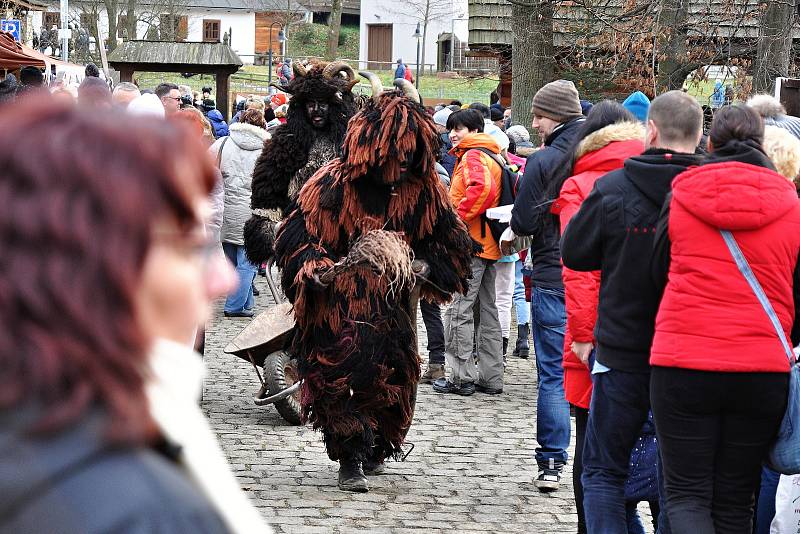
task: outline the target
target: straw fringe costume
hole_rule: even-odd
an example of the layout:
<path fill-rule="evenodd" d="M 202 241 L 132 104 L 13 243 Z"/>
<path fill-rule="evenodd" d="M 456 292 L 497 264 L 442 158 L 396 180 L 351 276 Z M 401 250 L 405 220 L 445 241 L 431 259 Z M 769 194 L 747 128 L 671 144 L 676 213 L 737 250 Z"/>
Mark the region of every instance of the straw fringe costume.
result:
<path fill-rule="evenodd" d="M 254 214 L 244 227 L 244 238 L 248 259 L 255 264 L 260 264 L 272 256 L 275 237 L 275 225 L 285 217 L 287 208 L 305 182 L 321 167 L 340 154 L 348 122 L 355 112 L 354 98 L 351 90 L 357 81 L 352 68 L 342 62 L 312 64 L 308 69 L 299 63 L 294 62 L 295 78 L 281 89 L 291 95 L 287 123 L 277 128 L 271 139 L 266 141 L 253 173 L 251 205 Z M 327 123 L 319 129 L 313 125 L 305 108 L 306 104 L 314 101 L 328 104 Z"/>
<path fill-rule="evenodd" d="M 380 229 L 399 232 L 418 259 L 426 260 L 431 268 L 421 289 L 421 298 L 441 303 L 448 301 L 453 292 L 465 292 L 475 243 L 453 209 L 435 170 L 435 158 L 439 151 L 439 138 L 423 107 L 400 90 L 384 92 L 373 77 L 373 92 L 379 95 L 351 120 L 342 156 L 323 167 L 306 183 L 278 235 L 275 252 L 277 263 L 282 270 L 282 286 L 294 306 L 296 329 L 292 350 L 299 358 L 298 370 L 305 380 L 302 390 L 303 416 L 323 433 L 329 458 L 341 461 L 378 462 L 401 453 L 401 447 L 412 420 L 416 387 L 421 371 L 415 339 L 415 318 L 408 315 L 411 287 L 393 287 L 385 277 L 378 277 L 367 267 L 357 267 L 338 275 L 327 288 L 315 283 L 315 277 L 348 253 L 350 243 L 371 230 Z M 401 85 L 412 96 L 410 84 Z"/>

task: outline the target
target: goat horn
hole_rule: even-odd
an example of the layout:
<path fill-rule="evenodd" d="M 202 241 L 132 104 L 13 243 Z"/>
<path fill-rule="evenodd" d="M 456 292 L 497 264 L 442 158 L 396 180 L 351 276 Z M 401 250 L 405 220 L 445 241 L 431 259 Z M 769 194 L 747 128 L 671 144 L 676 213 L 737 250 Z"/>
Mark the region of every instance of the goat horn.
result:
<path fill-rule="evenodd" d="M 300 63 L 299 61 L 296 61 L 292 63 L 293 70 L 296 76 L 304 77 L 307 73 L 307 70 L 305 66 Z"/>
<path fill-rule="evenodd" d="M 409 81 L 401 78 L 394 79 L 394 86 L 402 90 L 406 97 L 419 104 L 420 102 L 420 97 L 419 93 L 413 84 Z"/>
<path fill-rule="evenodd" d="M 330 79 L 342 72 L 346 74 L 348 81 L 352 81 L 356 79 L 355 73 L 350 65 L 342 61 L 338 61 L 328 64 L 323 70 L 323 77 Z"/>
<path fill-rule="evenodd" d="M 370 83 L 372 90 L 372 97 L 377 101 L 383 91 L 383 87 L 381 82 L 377 75 L 368 71 L 359 71 L 359 75 L 367 79 Z"/>

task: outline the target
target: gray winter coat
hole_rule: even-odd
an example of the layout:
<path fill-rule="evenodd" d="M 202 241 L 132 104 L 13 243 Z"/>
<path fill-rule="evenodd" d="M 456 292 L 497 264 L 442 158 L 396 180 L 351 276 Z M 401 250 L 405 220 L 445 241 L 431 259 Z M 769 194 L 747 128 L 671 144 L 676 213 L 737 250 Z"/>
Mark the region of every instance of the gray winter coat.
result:
<path fill-rule="evenodd" d="M 265 140 L 269 139 L 269 134 L 263 129 L 249 124 L 235 123 L 230 126 L 230 133 L 228 137 L 218 139 L 209 149 L 213 157 L 219 160 L 224 188 L 224 203 L 223 218 L 220 237 L 220 241 L 243 246 L 243 226 L 252 214 L 250 206 L 252 175 L 256 161 L 260 155 Z M 221 159 L 218 153 L 221 147 L 222 152 Z"/>

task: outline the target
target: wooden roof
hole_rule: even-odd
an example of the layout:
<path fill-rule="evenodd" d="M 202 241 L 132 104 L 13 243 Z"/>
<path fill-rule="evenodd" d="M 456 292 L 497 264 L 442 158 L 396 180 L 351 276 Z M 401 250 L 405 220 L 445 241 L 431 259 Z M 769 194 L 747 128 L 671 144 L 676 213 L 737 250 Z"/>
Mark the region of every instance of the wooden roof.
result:
<path fill-rule="evenodd" d="M 230 46 L 222 43 L 182 42 L 164 42 L 131 40 L 123 43 L 116 48 L 108 56 L 109 63 L 116 68 L 123 64 L 137 64 L 137 70 L 164 71 L 164 69 L 180 66 L 185 67 L 187 72 L 213 72 L 227 70 L 234 72 L 244 64 Z"/>
<path fill-rule="evenodd" d="M 310 11 L 318 13 L 326 13 L 330 12 L 332 0 L 299 0 L 301 4 L 302 4 Z M 360 0 L 342 0 L 342 12 L 346 14 L 356 15 L 360 14 L 361 3 Z"/>
<path fill-rule="evenodd" d="M 760 0 L 739 0 L 733 13 L 723 0 L 690 0 L 689 11 L 689 37 L 707 35 L 712 32 L 715 37 L 725 38 L 754 39 L 759 37 L 758 20 L 758 12 Z M 478 50 L 482 47 L 511 46 L 513 42 L 510 20 L 512 15 L 512 4 L 507 0 L 469 0 L 469 46 Z M 581 23 L 589 18 L 585 9 L 578 3 L 563 2 L 561 11 L 557 12 L 555 18 L 556 34 L 554 38 L 556 44 L 572 41 L 568 30 L 563 30 L 563 25 Z M 602 0 L 593 8 L 599 13 L 620 13 L 623 9 L 623 0 Z M 800 28 L 796 25 L 793 31 L 793 38 L 800 39 Z M 602 30 L 604 26 L 598 22 L 598 28 Z M 608 18 L 613 21 L 613 15 Z"/>

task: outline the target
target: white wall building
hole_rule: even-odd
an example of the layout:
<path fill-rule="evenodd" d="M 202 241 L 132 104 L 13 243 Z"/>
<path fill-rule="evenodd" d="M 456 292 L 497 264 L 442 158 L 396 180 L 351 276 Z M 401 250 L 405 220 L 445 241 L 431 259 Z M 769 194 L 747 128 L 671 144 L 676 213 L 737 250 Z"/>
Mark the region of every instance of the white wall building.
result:
<path fill-rule="evenodd" d="M 177 18 L 175 23 L 188 42 L 221 42 L 225 33 L 230 35 L 230 45 L 244 63 L 253 64 L 257 53 L 263 54 L 269 46 L 270 33 L 269 28 L 270 22 L 277 20 L 274 14 L 286 11 L 287 0 L 167 0 L 168 7 L 159 7 L 158 0 L 146 0 L 137 4 L 143 7 L 141 17 L 145 19 L 138 22 L 136 39 L 146 39 L 149 32 L 165 22 L 159 12 L 174 13 Z M 93 6 L 97 11 L 97 26 L 101 36 L 108 36 L 108 18 L 103 2 L 83 2 L 79 0 L 73 0 L 69 2 L 70 12 L 70 24 L 78 23 L 85 28 L 90 23 L 87 11 Z M 49 30 L 53 24 L 60 25 L 59 0 L 46 0 L 47 11 L 30 11 L 28 26 L 38 33 L 43 25 Z M 292 8 L 308 22 L 313 14 L 296 2 L 291 2 Z M 277 42 L 279 26 L 275 26 L 272 33 L 273 49 L 279 54 L 280 46 Z M 116 37 L 120 42 L 123 37 L 121 19 Z"/>
<path fill-rule="evenodd" d="M 424 22 L 421 14 L 424 10 L 426 0 L 361 0 L 360 39 L 359 59 L 362 68 L 366 67 L 375 70 L 387 70 L 399 57 L 416 71 L 417 40 L 413 37 L 418 22 L 422 33 Z M 454 32 L 459 40 L 466 42 L 468 38 L 467 14 L 468 10 L 467 0 L 431 0 L 433 14 L 429 19 L 426 39 L 424 44 L 425 56 L 424 62 L 426 70 L 436 69 L 439 62 L 438 47 L 438 36 Z"/>

